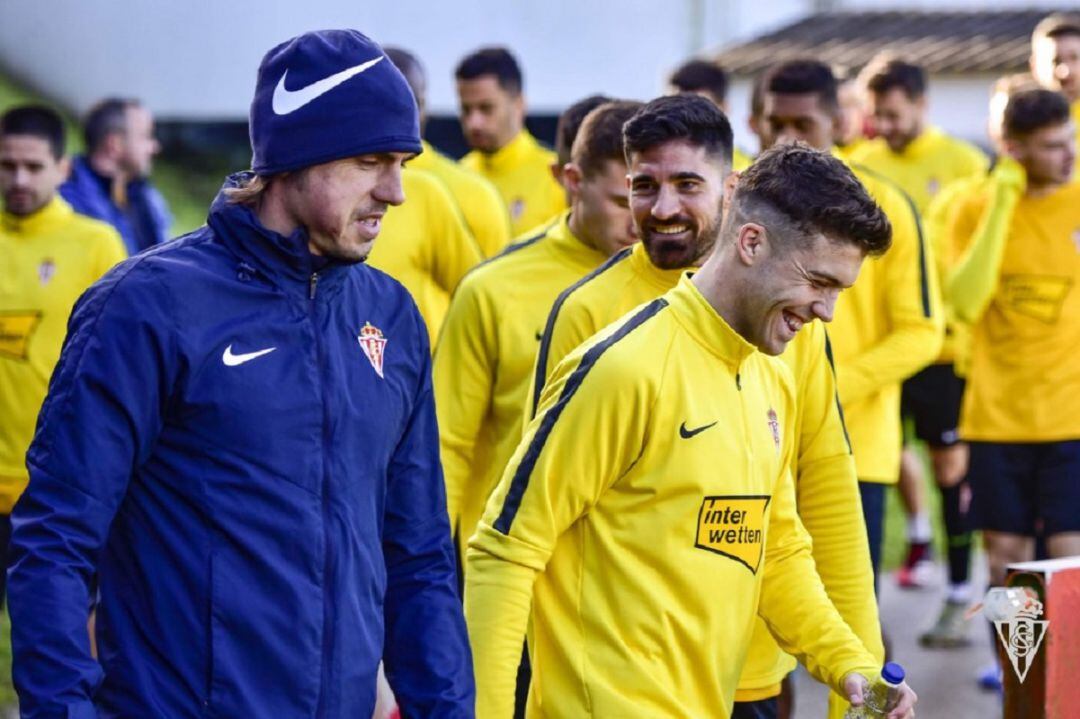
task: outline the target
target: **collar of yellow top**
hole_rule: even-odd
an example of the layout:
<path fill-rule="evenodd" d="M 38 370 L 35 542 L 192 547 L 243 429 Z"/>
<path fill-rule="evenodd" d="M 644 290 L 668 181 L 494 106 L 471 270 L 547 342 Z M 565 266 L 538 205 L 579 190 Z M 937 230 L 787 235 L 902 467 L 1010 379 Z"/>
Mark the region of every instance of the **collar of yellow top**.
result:
<path fill-rule="evenodd" d="M 912 159 L 916 159 L 928 153 L 936 150 L 936 147 L 943 135 L 942 131 L 935 127 L 928 127 L 906 146 L 900 155 L 906 158 Z"/>
<path fill-rule="evenodd" d="M 437 158 L 438 151 L 429 143 L 425 140 L 421 140 L 422 150 L 421 154 L 409 161 L 408 165 L 415 169 L 428 170 L 434 165 Z"/>
<path fill-rule="evenodd" d="M 52 227 L 73 213 L 70 205 L 56 194 L 48 203 L 35 212 L 24 216 L 14 214 L 4 211 L 0 217 L 0 223 L 4 230 L 17 234 L 32 236 Z"/>
<path fill-rule="evenodd" d="M 559 217 L 558 221 L 552 225 L 547 234 L 550 241 L 561 250 L 577 255 L 586 254 L 595 254 L 598 262 L 604 259 L 599 251 L 591 247 L 575 235 L 569 226 L 570 210 L 566 210 Z"/>
<path fill-rule="evenodd" d="M 657 268 L 649 258 L 643 243 L 639 242 L 633 246 L 629 260 L 630 266 L 637 275 L 661 292 L 666 292 L 670 290 L 678 283 L 682 273 L 693 268 L 682 268 L 667 270 Z"/>
<path fill-rule="evenodd" d="M 490 170 L 498 172 L 504 169 L 514 167 L 520 164 L 538 148 L 538 143 L 527 130 L 523 130 L 505 145 L 495 152 L 490 154 L 480 153 L 484 166 Z"/>
<path fill-rule="evenodd" d="M 706 299 L 691 280 L 693 271 L 683 271 L 675 288 L 666 294 L 666 298 L 674 311 L 684 320 L 681 324 L 700 342 L 715 353 L 720 359 L 736 367 L 758 350 L 733 330 Z"/>

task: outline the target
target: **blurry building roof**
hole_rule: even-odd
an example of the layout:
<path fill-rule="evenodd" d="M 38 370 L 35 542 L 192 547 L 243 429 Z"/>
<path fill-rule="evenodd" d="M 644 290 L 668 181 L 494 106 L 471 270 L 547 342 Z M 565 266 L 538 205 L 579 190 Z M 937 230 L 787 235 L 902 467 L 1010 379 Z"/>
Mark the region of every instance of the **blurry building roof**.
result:
<path fill-rule="evenodd" d="M 815 14 L 750 41 L 725 49 L 716 56 L 723 67 L 736 75 L 754 75 L 779 61 L 809 56 L 827 63 L 858 69 L 880 51 L 889 50 L 923 66 L 932 74 L 1006 73 L 1026 70 L 1030 49 L 1030 36 L 1037 23 L 1051 12 L 1047 10 L 969 11 L 938 12 L 906 11 L 832 12 Z"/>

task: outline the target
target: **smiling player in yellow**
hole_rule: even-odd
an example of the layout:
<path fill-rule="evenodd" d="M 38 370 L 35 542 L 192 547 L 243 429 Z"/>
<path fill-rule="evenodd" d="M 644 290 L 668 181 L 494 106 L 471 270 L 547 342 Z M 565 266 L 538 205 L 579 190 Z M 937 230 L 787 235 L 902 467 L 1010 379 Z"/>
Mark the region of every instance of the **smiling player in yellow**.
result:
<path fill-rule="evenodd" d="M 807 539 L 795 515 L 789 468 L 795 407 L 789 370 L 754 349 L 776 354 L 798 333 L 791 317 L 829 317 L 839 289 L 852 283 L 866 251 L 880 252 L 888 244 L 888 223 L 839 162 L 800 147 L 772 153 L 743 178 L 712 258 L 697 275 L 619 321 L 573 352 L 556 370 L 542 397 L 540 410 L 492 497 L 469 551 L 466 600 L 479 686 L 478 712 L 484 716 L 508 716 L 512 708 L 513 666 L 531 609 L 530 648 L 535 671 L 528 709 L 531 716 L 729 715 L 758 604 L 789 650 L 804 652 L 810 668 L 846 694 L 859 693 L 853 670 L 872 671 L 878 663 L 835 612 L 814 572 Z M 707 101 L 726 129 L 696 138 L 699 170 L 715 177 L 730 159 L 730 129 L 722 115 Z M 825 229 L 796 191 L 813 174 L 817 191 L 837 210 L 838 226 Z M 677 104 L 698 98 L 664 98 Z"/>
<path fill-rule="evenodd" d="M 655 298 L 674 287 L 683 273 L 703 262 L 713 248 L 720 224 L 723 181 L 730 167 L 724 153 L 710 154 L 700 150 L 699 126 L 727 123 L 723 115 L 697 99 L 657 100 L 648 109 L 670 129 L 664 132 L 648 131 L 652 122 L 627 126 L 631 207 L 642 243 L 616 257 L 560 295 L 548 319 L 536 371 L 536 399 L 555 366 L 578 345 L 634 307 Z M 876 657 L 883 657 L 878 616 L 871 580 L 872 574 L 865 530 L 862 524 L 854 464 L 836 398 L 835 384 L 823 324 L 796 315 L 789 318 L 795 327 L 803 325 L 783 355 L 796 380 L 797 412 L 793 428 L 799 442 L 792 459 L 800 517 L 813 539 L 813 556 L 830 598 L 851 627 Z M 736 696 L 735 719 L 774 712 L 782 678 L 794 667 L 795 661 L 782 653 L 763 623 L 758 622 Z M 535 406 L 530 398 L 529 417 Z"/>

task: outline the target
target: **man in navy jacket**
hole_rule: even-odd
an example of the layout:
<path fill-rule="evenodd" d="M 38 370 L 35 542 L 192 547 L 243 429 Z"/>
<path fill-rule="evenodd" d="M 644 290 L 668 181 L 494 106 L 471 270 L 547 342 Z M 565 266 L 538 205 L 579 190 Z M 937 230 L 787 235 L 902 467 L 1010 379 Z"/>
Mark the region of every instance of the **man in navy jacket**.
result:
<path fill-rule="evenodd" d="M 60 188 L 60 193 L 77 212 L 109 223 L 121 234 L 130 255 L 167 240 L 172 218 L 166 201 L 149 180 L 153 157 L 160 149 L 154 134 L 153 118 L 149 110 L 135 99 L 110 98 L 100 102 L 89 111 L 84 124 L 86 154 L 73 159 L 70 177 Z"/>
<path fill-rule="evenodd" d="M 231 177 L 210 210 L 208 226 L 121 263 L 86 293 L 76 307 L 27 460 L 31 484 L 14 510 L 9 586 L 16 685 L 24 717 L 130 717 L 359 718 L 371 716 L 380 659 L 406 717 L 472 717 L 474 695 L 471 660 L 457 591 L 441 471 L 425 328 L 413 301 L 396 281 L 362 264 L 388 207 L 402 203 L 401 165 L 421 149 L 416 108 L 406 82 L 378 45 L 354 30 L 303 34 L 269 51 L 261 66 L 250 116 L 254 171 Z M 95 573 L 98 581 L 97 660 L 92 659 L 86 625 Z"/>

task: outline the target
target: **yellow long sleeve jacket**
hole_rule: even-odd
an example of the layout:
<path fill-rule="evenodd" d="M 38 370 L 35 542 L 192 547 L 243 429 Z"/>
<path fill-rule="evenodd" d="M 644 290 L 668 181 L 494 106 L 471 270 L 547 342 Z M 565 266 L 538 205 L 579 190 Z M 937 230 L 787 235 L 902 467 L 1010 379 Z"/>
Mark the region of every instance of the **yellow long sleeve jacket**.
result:
<path fill-rule="evenodd" d="M 883 257 L 866 261 L 854 286 L 839 296 L 830 330 L 835 356 L 838 390 L 853 447 L 859 480 L 894 484 L 898 479 L 901 447 L 900 384 L 939 357 L 944 337 L 944 317 L 932 246 L 924 240 L 916 211 L 909 198 L 889 181 L 861 166 L 853 165 L 851 169 L 889 218 L 893 228 L 892 245 Z"/>
<path fill-rule="evenodd" d="M 510 216 L 512 235 L 516 237 L 553 218 L 566 209 L 565 191 L 553 177 L 550 168 L 556 160 L 556 153 L 544 147 L 526 130 L 522 130 L 517 136 L 496 152 L 489 154 L 473 150 L 461 159 L 461 164 L 492 182 L 502 197 Z"/>
<path fill-rule="evenodd" d="M 409 167 L 428 172 L 444 183 L 461 211 L 469 230 L 475 239 L 484 257 L 494 256 L 511 242 L 511 230 L 509 216 L 501 197 L 493 185 L 477 173 L 468 170 L 441 153 L 424 140 L 422 153 L 409 162 Z"/>
<path fill-rule="evenodd" d="M 75 213 L 65 201 L 57 197 L 28 217 L 4 213 L 0 217 L 0 513 L 8 514 L 28 482 L 25 458 L 53 369 L 59 357 L 72 307 L 84 291 L 126 254 L 121 238 L 110 225 Z"/>
<path fill-rule="evenodd" d="M 388 208 L 379 235 L 375 241 L 367 261 L 372 266 L 384 271 L 402 283 L 415 300 L 427 326 L 430 339 L 433 345 L 445 317 L 452 293 L 466 272 L 482 260 L 480 249 L 466 227 L 464 220 L 447 189 L 433 176 L 421 170 L 408 168 L 401 174 L 406 201 L 401 206 Z"/>
<path fill-rule="evenodd" d="M 478 717 L 509 717 L 512 713 L 516 666 L 527 625 L 533 672 L 527 712 L 529 717 L 729 716 L 757 615 L 762 616 L 786 650 L 799 654 L 812 673 L 836 688 L 849 671 L 873 672 L 878 663 L 837 613 L 814 570 L 809 539 L 798 518 L 790 467 L 795 441 L 795 394 L 786 364 L 761 354 L 727 326 L 687 277 L 674 289 L 608 327 L 561 362 L 541 397 L 540 409 L 492 496 L 468 552 L 465 602 L 478 688 Z"/>
<path fill-rule="evenodd" d="M 814 321 L 802 329 L 782 356 L 795 379 L 797 401 L 793 427 L 798 442 L 792 460 L 800 518 L 813 539 L 813 559 L 830 597 L 843 617 L 877 659 L 884 655 L 867 541 L 851 451 L 836 397 L 836 389 L 824 324 Z M 641 245 L 625 250 L 561 294 L 549 315 L 531 393 L 538 398 L 556 365 L 586 340 L 636 306 L 659 297 L 676 285 L 684 270 L 660 270 L 653 265 Z M 777 695 L 781 679 L 794 668 L 795 660 L 783 653 L 762 621 L 757 623 L 736 698 L 740 702 Z M 526 408 L 529 417 L 534 412 L 531 399 Z"/>
<path fill-rule="evenodd" d="M 521 436 L 521 417 L 535 357 L 549 309 L 559 292 L 599 265 L 605 257 L 573 236 L 568 225 L 567 213 L 533 236 L 514 244 L 467 275 L 455 293 L 434 356 L 433 377 L 442 457 L 452 529 L 462 549 L 475 528 L 485 503 Z"/>

